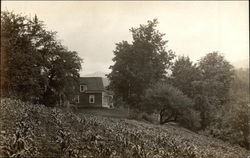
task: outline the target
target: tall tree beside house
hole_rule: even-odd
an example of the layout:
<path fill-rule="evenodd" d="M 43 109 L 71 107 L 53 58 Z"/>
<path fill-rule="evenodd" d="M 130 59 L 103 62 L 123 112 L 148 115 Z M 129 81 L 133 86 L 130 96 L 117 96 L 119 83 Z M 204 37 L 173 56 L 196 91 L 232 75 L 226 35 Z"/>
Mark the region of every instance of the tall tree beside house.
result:
<path fill-rule="evenodd" d="M 38 78 L 37 78 L 40 74 L 39 62 L 36 57 L 37 57 L 36 52 L 32 44 L 31 35 L 28 29 L 30 30 L 29 26 L 31 22 L 25 17 L 8 12 L 1 12 L 1 56 L 5 57 L 5 63 L 4 67 L 1 67 L 1 75 L 5 76 L 4 81 L 2 85 L 4 95 L 9 96 L 16 96 L 24 100 L 32 100 L 40 96 L 40 87 Z"/>
<path fill-rule="evenodd" d="M 131 44 L 126 41 L 121 42 L 116 44 L 116 48 L 114 52 L 115 57 L 113 59 L 114 65 L 110 66 L 111 72 L 108 76 L 110 83 L 110 87 L 115 93 L 115 98 L 120 98 L 128 104 L 133 106 L 137 105 L 140 101 L 141 97 L 147 88 L 154 83 L 162 79 L 164 79 L 167 72 L 166 70 L 169 69 L 172 64 L 172 60 L 175 56 L 171 50 L 167 51 L 166 46 L 167 41 L 163 39 L 164 34 L 160 33 L 156 28 L 158 22 L 155 18 L 153 21 L 148 21 L 147 25 L 141 25 L 137 28 L 131 28 L 130 31 L 132 34 L 133 40 Z"/>
<path fill-rule="evenodd" d="M 201 79 L 201 72 L 197 67 L 197 65 L 192 62 L 189 57 L 181 56 L 175 61 L 175 62 L 171 70 L 172 70 L 171 78 L 171 82 L 173 85 L 174 86 L 180 90 L 186 95 L 191 98 L 193 98 L 195 94 L 194 95 L 194 91 L 192 83 Z"/>
<path fill-rule="evenodd" d="M 1 50 L 5 50 L 0 54 L 5 54 L 6 59 L 5 66 L 1 68 L 1 76 L 4 75 L 5 79 L 1 87 L 5 93 L 5 96 L 14 96 L 24 100 L 43 103 L 47 105 L 54 105 L 57 103 L 62 103 L 63 100 L 69 99 L 73 88 L 72 84 L 77 83 L 81 66 L 82 59 L 78 57 L 76 52 L 67 50 L 56 38 L 56 32 L 47 31 L 43 22 L 38 20 L 37 15 L 33 19 L 17 14 L 12 13 L 14 12 L 3 11 L 1 14 Z"/>
<path fill-rule="evenodd" d="M 43 97 L 41 100 L 44 104 L 53 105 L 56 103 L 61 105 L 62 104 L 66 101 L 68 101 L 75 97 L 76 92 L 74 88 L 75 87 L 79 88 L 78 87 L 79 72 L 81 68 L 81 59 L 78 57 L 77 52 L 73 51 L 69 51 L 62 46 L 58 45 L 55 49 L 54 52 L 52 51 L 52 55 L 49 59 L 47 64 L 43 66 L 46 71 L 43 71 L 42 76 L 45 80 L 44 84 L 45 88 L 43 92 Z"/>

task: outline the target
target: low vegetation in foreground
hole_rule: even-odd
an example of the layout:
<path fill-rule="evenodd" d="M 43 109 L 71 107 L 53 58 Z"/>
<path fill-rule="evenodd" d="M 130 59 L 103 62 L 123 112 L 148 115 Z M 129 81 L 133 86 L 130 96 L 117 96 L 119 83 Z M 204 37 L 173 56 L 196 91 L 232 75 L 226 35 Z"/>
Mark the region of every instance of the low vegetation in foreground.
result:
<path fill-rule="evenodd" d="M 250 151 L 235 145 L 228 144 L 220 140 L 200 135 L 183 128 L 171 125 L 157 125 L 149 124 L 133 120 L 104 117 L 85 114 L 77 114 L 65 109 L 53 108 L 49 108 L 42 105 L 36 105 L 23 102 L 17 100 L 5 99 L 1 99 L 0 112 L 1 127 L 0 140 L 0 156 L 9 156 L 13 157 L 24 156 L 30 157 L 47 156 L 76 157 L 113 157 L 122 158 L 127 157 L 142 158 L 151 157 L 186 158 L 245 158 L 250 155 Z"/>

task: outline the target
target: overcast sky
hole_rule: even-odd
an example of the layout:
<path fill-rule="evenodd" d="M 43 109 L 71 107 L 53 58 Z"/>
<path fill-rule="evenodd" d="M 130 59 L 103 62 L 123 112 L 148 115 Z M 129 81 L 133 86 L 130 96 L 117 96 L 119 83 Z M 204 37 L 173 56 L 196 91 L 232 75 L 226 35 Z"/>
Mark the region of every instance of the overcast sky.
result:
<path fill-rule="evenodd" d="M 94 2 L 88 1 L 31 1 L 27 2 L 23 1 L 19 2 L 15 1 L 1 1 L 2 10 L 8 10 L 25 15 L 32 16 L 35 14 L 47 25 L 48 30 L 58 31 L 58 39 L 62 40 L 63 44 L 71 50 L 77 51 L 80 57 L 84 58 L 83 69 L 81 75 L 92 73 L 97 71 L 110 72 L 109 66 L 113 64 L 112 60 L 115 47 L 115 43 L 125 40 L 131 41 L 132 38 L 128 28 L 137 27 L 141 24 L 146 24 L 147 20 L 151 20 L 156 17 L 159 22 L 158 28 L 161 32 L 166 34 L 165 39 L 168 40 L 168 49 L 172 49 L 177 55 L 188 55 L 193 61 L 197 61 L 201 57 L 210 52 L 215 51 L 221 52 L 229 61 L 233 62 L 249 58 L 249 24 L 248 1 L 203 1 L 199 2 L 195 1 L 155 1 L 140 1 L 136 2 L 128 1 L 98 1 Z"/>

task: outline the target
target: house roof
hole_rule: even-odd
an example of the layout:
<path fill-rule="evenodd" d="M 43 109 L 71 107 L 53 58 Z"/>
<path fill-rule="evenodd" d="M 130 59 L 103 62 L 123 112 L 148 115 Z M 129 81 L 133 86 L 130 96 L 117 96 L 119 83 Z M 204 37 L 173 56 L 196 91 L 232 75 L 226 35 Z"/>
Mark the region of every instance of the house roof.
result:
<path fill-rule="evenodd" d="M 97 92 L 104 91 L 105 89 L 102 78 L 100 77 L 80 77 L 80 84 L 88 85 L 87 86 L 87 91 L 85 92 Z"/>

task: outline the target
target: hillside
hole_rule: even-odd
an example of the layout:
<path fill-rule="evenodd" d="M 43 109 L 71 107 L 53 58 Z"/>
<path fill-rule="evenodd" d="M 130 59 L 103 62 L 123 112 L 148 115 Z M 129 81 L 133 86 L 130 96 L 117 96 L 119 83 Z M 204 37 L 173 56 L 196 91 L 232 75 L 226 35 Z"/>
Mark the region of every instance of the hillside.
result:
<path fill-rule="evenodd" d="M 7 99 L 2 99 L 0 107 L 1 132 L 0 133 L 0 156 L 39 156 L 86 157 L 117 157 L 121 158 L 128 157 L 135 157 L 139 158 L 150 157 L 155 157 L 202 158 L 246 158 L 250 152 L 238 146 L 234 146 L 223 142 L 222 141 L 197 134 L 183 128 L 167 125 L 162 126 L 149 124 L 133 120 L 104 117 L 85 114 L 76 114 L 65 109 L 52 108 L 48 108 L 42 105 L 34 105 L 15 100 Z"/>

